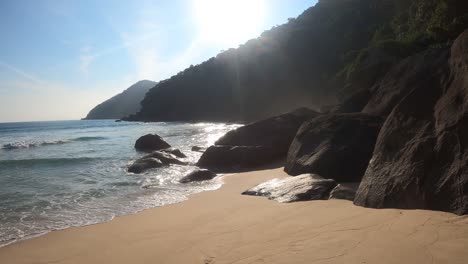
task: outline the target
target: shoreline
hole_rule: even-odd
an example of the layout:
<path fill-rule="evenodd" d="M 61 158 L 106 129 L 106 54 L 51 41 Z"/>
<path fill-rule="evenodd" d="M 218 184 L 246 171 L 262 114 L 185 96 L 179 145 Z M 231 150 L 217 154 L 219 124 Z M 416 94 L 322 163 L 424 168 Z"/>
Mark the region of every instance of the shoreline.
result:
<path fill-rule="evenodd" d="M 244 196 L 240 194 L 244 190 L 269 179 L 287 177 L 281 168 L 226 175 L 222 178 L 224 184 L 218 189 L 190 195 L 187 201 L 144 210 L 135 214 L 119 216 L 107 222 L 53 231 L 38 237 L 16 242 L 0 248 L 0 263 L 202 263 L 310 263 L 314 261 L 321 263 L 411 263 L 463 263 L 468 257 L 468 217 L 459 216 L 449 213 L 419 210 L 371 209 L 355 206 L 349 201 L 335 200 L 302 202 L 283 204 L 260 197 Z"/>

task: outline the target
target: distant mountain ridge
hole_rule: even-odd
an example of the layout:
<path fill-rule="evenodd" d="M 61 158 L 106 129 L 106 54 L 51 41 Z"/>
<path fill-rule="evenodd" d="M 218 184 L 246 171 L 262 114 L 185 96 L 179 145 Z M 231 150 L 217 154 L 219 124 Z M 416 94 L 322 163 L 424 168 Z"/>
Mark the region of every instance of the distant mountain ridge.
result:
<path fill-rule="evenodd" d="M 143 80 L 136 83 L 125 90 L 121 93 L 107 100 L 93 108 L 84 119 L 88 120 L 95 119 L 119 119 L 123 117 L 137 113 L 141 107 L 140 103 L 144 97 L 148 90 L 155 86 L 157 83 L 153 81 Z"/>

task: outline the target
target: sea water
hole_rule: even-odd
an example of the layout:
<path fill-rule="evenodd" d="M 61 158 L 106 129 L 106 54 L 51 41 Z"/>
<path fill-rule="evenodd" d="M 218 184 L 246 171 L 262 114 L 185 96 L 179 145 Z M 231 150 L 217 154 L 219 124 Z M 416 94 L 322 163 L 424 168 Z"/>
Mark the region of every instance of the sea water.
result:
<path fill-rule="evenodd" d="M 239 126 L 235 124 L 203 123 L 156 123 L 116 122 L 112 119 L 102 121 L 66 121 L 11 123 L 0 123 L 0 246 L 55 230 L 104 222 L 110 220 L 116 216 L 135 213 L 144 209 L 175 203 L 185 200 L 191 194 L 220 187 L 222 182 L 218 179 L 198 183 L 182 184 L 178 183 L 179 179 L 195 168 L 194 166 L 170 166 L 151 170 L 139 175 L 129 173 L 125 170 L 130 163 L 145 154 L 135 151 L 134 143 L 140 136 L 150 133 L 158 134 L 174 147 L 178 148 L 188 156 L 187 161 L 194 164 L 202 153 L 190 151 L 192 146 L 206 147 L 214 143 L 220 136 Z"/>

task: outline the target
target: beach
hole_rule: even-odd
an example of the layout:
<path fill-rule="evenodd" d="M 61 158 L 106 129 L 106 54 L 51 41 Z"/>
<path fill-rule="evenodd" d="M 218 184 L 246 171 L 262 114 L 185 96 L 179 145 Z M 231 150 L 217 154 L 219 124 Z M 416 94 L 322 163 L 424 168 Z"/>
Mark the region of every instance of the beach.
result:
<path fill-rule="evenodd" d="M 282 168 L 278 168 L 223 176 L 225 184 L 220 189 L 192 195 L 188 201 L 147 210 L 133 215 L 119 217 L 105 223 L 51 232 L 46 235 L 12 244 L 0 249 L 0 264 L 17 263 L 204 263 L 364 263 L 465 263 L 468 258 L 468 217 L 440 212 L 419 210 L 371 209 L 354 206 L 351 201 L 337 200 L 300 202 L 283 204 L 260 197 L 242 196 L 241 192 L 269 179 L 287 177 Z"/>

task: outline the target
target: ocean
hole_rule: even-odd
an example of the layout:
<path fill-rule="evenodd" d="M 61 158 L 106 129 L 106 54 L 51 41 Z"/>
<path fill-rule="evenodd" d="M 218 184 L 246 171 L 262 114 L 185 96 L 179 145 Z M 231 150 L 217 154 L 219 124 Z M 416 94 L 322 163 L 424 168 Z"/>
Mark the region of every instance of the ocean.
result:
<path fill-rule="evenodd" d="M 125 169 L 130 163 L 145 154 L 136 152 L 133 144 L 140 136 L 150 133 L 156 133 L 188 156 L 187 161 L 195 163 L 202 153 L 190 151 L 192 146 L 206 147 L 213 144 L 221 135 L 240 126 L 235 124 L 205 123 L 155 123 L 117 122 L 111 120 L 97 121 L 65 121 L 10 123 L 0 123 L 0 247 L 16 241 L 44 234 L 49 231 L 104 222 L 120 215 L 132 214 L 145 209 L 180 202 L 187 199 L 190 194 L 219 188 L 222 183 L 220 178 L 205 182 L 185 184 L 178 183 L 179 179 L 195 168 L 194 166 L 171 166 L 152 170 L 140 175 L 128 173 Z"/>

